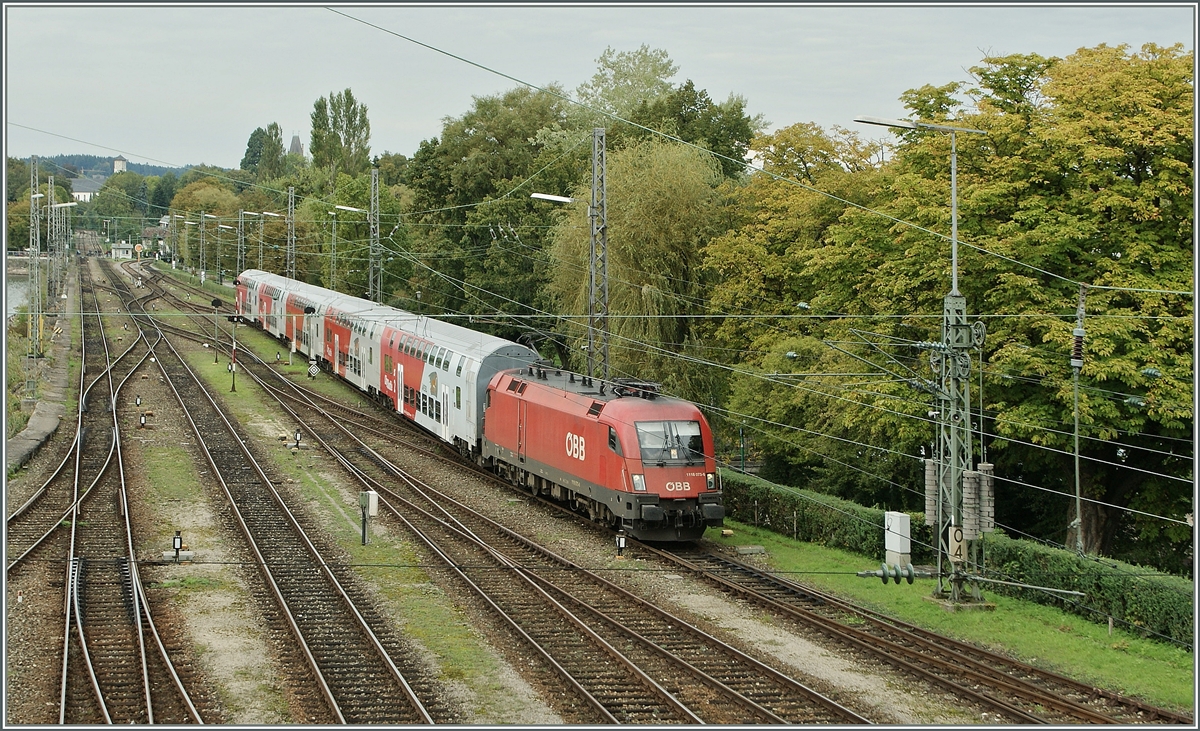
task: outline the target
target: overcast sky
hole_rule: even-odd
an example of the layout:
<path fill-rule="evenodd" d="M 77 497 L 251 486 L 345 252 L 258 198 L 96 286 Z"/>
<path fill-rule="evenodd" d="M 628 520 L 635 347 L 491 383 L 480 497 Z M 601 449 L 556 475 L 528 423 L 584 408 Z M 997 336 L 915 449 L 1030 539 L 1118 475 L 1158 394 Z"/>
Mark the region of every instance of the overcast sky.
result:
<path fill-rule="evenodd" d="M 204 163 L 236 168 L 253 129 L 278 121 L 287 144 L 294 132 L 308 146 L 309 116 L 316 98 L 349 87 L 369 109 L 372 151 L 412 154 L 422 140 L 440 135 L 443 118 L 461 116 L 477 97 L 512 89 L 517 82 L 333 13 L 323 6 L 253 7 L 218 5 L 205 7 L 5 6 L 5 146 L 7 156 L 120 153 L 132 161 L 176 165 Z M 558 82 L 570 91 L 591 78 L 603 49 L 633 50 L 644 44 L 667 51 L 679 68 L 675 83 L 691 79 L 719 102 L 734 93 L 745 97 L 749 114 L 762 114 L 773 130 L 799 122 L 844 126 L 878 138 L 882 130 L 852 123 L 854 116 L 904 117 L 898 98 L 907 89 L 970 79 L 967 70 L 987 54 L 1035 53 L 1063 57 L 1084 46 L 1127 44 L 1134 50 L 1149 42 L 1194 48 L 1195 13 L 1191 5 L 955 6 L 736 6 L 604 7 L 565 4 L 541 7 L 337 6 L 343 12 L 530 84 Z"/>

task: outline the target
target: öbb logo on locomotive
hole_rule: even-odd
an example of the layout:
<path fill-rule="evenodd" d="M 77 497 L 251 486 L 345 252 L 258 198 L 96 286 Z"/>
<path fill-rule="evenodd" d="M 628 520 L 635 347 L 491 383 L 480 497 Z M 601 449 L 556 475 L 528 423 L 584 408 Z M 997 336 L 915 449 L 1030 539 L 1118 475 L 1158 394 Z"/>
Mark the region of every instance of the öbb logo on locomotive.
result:
<path fill-rule="evenodd" d="M 585 460 L 585 437 L 568 432 L 565 439 L 566 452 L 568 456 L 581 461 Z"/>
<path fill-rule="evenodd" d="M 457 450 L 460 455 L 524 491 L 566 503 L 589 518 L 643 540 L 684 541 L 700 539 L 706 528 L 722 526 L 724 511 L 709 424 L 695 404 L 661 395 L 656 384 L 626 379 L 602 381 L 555 366 L 526 345 L 251 268 L 238 276 L 236 317 L 271 334 L 316 362 L 318 366 Z"/>

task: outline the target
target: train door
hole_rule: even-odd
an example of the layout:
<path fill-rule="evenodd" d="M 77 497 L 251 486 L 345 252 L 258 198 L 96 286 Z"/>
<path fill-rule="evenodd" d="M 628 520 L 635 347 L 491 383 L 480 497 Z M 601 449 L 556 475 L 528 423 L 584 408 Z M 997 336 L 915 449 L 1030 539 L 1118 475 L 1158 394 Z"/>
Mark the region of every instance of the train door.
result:
<path fill-rule="evenodd" d="M 517 454 L 519 462 L 524 463 L 527 450 L 526 437 L 527 403 L 522 399 L 518 398 L 517 403 L 518 420 L 517 429 Z"/>
<path fill-rule="evenodd" d="M 402 363 L 396 362 L 396 386 L 395 390 L 396 394 L 395 408 L 397 412 L 403 412 L 404 396 L 406 392 L 404 377 L 404 367 Z"/>
<path fill-rule="evenodd" d="M 334 370 L 336 374 L 344 377 L 345 373 L 343 361 L 340 355 L 340 333 L 334 333 Z"/>
<path fill-rule="evenodd" d="M 441 389 L 441 412 L 443 416 L 441 425 L 442 437 L 447 442 L 451 441 L 451 436 L 450 422 L 451 412 L 449 408 L 450 403 L 449 398 L 449 390 L 448 386 L 443 385 Z"/>
<path fill-rule="evenodd" d="M 468 435 L 473 439 L 478 436 L 476 423 L 473 417 L 473 406 L 476 399 L 476 392 L 475 388 L 476 380 L 472 361 L 468 360 L 465 374 L 464 389 L 464 409 Z"/>

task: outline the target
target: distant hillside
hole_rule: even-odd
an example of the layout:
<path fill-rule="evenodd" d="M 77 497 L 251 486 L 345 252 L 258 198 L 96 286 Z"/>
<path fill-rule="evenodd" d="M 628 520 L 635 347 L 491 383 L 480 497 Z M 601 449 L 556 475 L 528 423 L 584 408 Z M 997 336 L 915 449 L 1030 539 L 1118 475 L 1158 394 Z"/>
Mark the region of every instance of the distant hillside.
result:
<path fill-rule="evenodd" d="M 43 164 L 50 164 L 51 170 L 55 165 L 65 168 L 74 174 L 83 177 L 89 177 L 96 173 L 107 177 L 113 174 L 113 162 L 115 156 L 100 156 L 80 154 L 60 155 L 52 157 L 40 158 Z M 177 175 L 188 168 L 180 168 L 139 163 L 129 161 L 126 166 L 129 171 L 145 176 L 160 176 L 168 172 L 175 172 Z"/>

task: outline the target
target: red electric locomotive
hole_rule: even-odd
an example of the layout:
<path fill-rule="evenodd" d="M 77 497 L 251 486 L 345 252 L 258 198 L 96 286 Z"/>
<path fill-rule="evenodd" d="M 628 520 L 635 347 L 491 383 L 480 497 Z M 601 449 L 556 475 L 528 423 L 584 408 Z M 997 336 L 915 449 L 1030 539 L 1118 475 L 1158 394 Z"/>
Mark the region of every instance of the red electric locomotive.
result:
<path fill-rule="evenodd" d="M 595 520 L 624 529 L 629 535 L 646 540 L 696 540 L 708 526 L 721 526 L 724 512 L 715 466 L 712 434 L 705 418 L 692 403 L 660 396 L 652 384 L 627 381 L 603 382 L 548 368 L 529 347 L 472 330 L 261 271 L 247 269 L 237 279 L 237 315 L 295 347 L 298 352 L 457 449 L 461 453 L 524 488 L 566 502 Z"/>
<path fill-rule="evenodd" d="M 516 485 L 568 502 L 594 520 L 605 522 L 641 540 L 698 540 L 707 526 L 721 526 L 725 515 L 713 456 L 713 438 L 707 421 L 693 403 L 659 396 L 653 384 L 623 381 L 595 384 L 595 380 L 537 366 L 527 369 L 503 371 L 494 376 L 488 386 L 484 428 L 483 457 Z"/>

